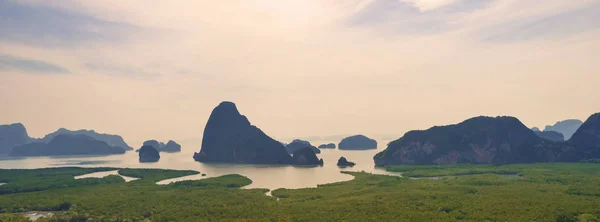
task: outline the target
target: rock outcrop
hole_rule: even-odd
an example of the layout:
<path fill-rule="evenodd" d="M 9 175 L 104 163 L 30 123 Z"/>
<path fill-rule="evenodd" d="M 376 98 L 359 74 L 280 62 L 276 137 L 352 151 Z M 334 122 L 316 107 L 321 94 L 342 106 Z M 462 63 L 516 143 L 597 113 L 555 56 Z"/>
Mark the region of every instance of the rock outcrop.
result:
<path fill-rule="evenodd" d="M 297 150 L 293 153 L 293 158 L 296 165 L 323 165 L 323 160 L 318 158 L 315 153 L 311 147 L 306 146 L 303 148 L 301 148 Z"/>
<path fill-rule="evenodd" d="M 549 125 L 545 127 L 544 131 L 554 131 L 563 134 L 565 140 L 569 140 L 572 136 L 580 127 L 583 123 L 581 120 L 574 119 L 568 119 L 570 120 L 559 121 L 557 122 L 553 125 Z"/>
<path fill-rule="evenodd" d="M 553 131 L 535 131 L 534 129 L 535 134 L 543 138 L 556 142 L 563 142 L 565 141 L 564 137 L 561 133 Z"/>
<path fill-rule="evenodd" d="M 26 130 L 22 123 L 15 123 L 14 124 L 4 125 L 0 125 L 0 154 L 6 154 L 10 152 L 14 147 L 28 143 L 32 139 L 28 135 Z"/>
<path fill-rule="evenodd" d="M 166 144 L 162 142 L 160 142 L 156 140 L 148 140 L 144 142 L 143 145 L 146 145 L 154 147 L 158 152 L 169 152 L 167 153 L 180 152 L 181 150 L 181 145 L 172 140 L 169 140 Z M 135 151 L 139 153 L 139 149 Z"/>
<path fill-rule="evenodd" d="M 159 142 L 156 140 L 148 140 L 143 143 L 143 146 L 151 146 L 157 150 L 157 151 L 161 150 L 161 146 L 160 142 Z M 141 151 L 139 150 L 142 148 L 138 149 L 138 151 Z"/>
<path fill-rule="evenodd" d="M 159 161 L 160 157 L 160 155 L 157 149 L 154 147 L 150 145 L 143 145 L 139 150 L 139 162 L 155 162 Z"/>
<path fill-rule="evenodd" d="M 161 151 L 164 152 L 180 152 L 181 150 L 181 145 L 180 145 L 174 141 L 173 140 L 169 140 L 165 146 Z"/>
<path fill-rule="evenodd" d="M 307 147 L 311 147 L 315 153 L 319 154 L 321 151 L 317 148 L 313 146 L 310 142 L 298 139 L 295 139 L 290 143 L 284 146 L 289 154 L 293 154 L 296 151 L 302 148 Z"/>
<path fill-rule="evenodd" d="M 266 135 L 265 133 L 255 126 L 251 125 L 247 118 L 239 113 L 235 104 L 231 102 L 222 102 L 212 111 L 204 130 L 203 138 L 200 152 L 194 154 L 194 160 L 202 162 L 219 162 L 236 163 L 259 164 L 294 164 L 294 160 L 287 152 L 284 146 L 279 142 Z"/>
<path fill-rule="evenodd" d="M 376 149 L 377 147 L 377 142 L 374 140 L 367 137 L 363 135 L 355 135 L 343 139 L 338 145 L 338 149 L 345 150 L 357 150 Z"/>
<path fill-rule="evenodd" d="M 348 161 L 345 157 L 342 157 L 338 160 L 337 165 L 337 166 L 342 167 L 351 167 L 355 165 L 355 163 L 353 162 Z"/>
<path fill-rule="evenodd" d="M 48 156 L 71 155 L 101 155 L 122 154 L 126 151 L 121 147 L 113 147 L 104 142 L 85 135 L 77 135 L 62 134 L 55 136 L 48 144 L 37 142 L 31 143 L 15 147 L 11 152 L 10 155 L 15 156 Z"/>
<path fill-rule="evenodd" d="M 600 113 L 596 113 L 589 117 L 573 135 L 568 141 L 567 143 L 574 148 L 572 155 L 573 161 L 588 159 L 595 159 L 600 158 Z"/>
<path fill-rule="evenodd" d="M 126 150 L 133 150 L 133 148 L 126 143 L 121 136 L 117 135 L 99 133 L 93 130 L 76 130 L 74 131 L 63 128 L 61 128 L 56 131 L 52 133 L 46 135 L 44 138 L 36 140 L 35 142 L 48 143 L 55 137 L 62 134 L 75 135 L 85 135 L 90 137 L 96 140 L 104 141 L 110 146 L 117 147 L 121 147 Z"/>
<path fill-rule="evenodd" d="M 475 117 L 458 124 L 446 126 L 435 127 L 422 131 L 409 131 L 400 139 L 390 142 L 386 150 L 375 155 L 374 160 L 376 165 L 411 164 L 433 164 L 478 163 L 493 164 L 526 163 L 538 162 L 559 161 L 566 157 L 565 153 L 569 148 L 563 143 L 559 143 L 544 139 L 538 136 L 514 117 Z"/>
<path fill-rule="evenodd" d="M 330 144 L 322 144 L 317 147 L 320 149 L 335 149 L 336 147 L 337 146 L 333 143 L 328 143 Z"/>

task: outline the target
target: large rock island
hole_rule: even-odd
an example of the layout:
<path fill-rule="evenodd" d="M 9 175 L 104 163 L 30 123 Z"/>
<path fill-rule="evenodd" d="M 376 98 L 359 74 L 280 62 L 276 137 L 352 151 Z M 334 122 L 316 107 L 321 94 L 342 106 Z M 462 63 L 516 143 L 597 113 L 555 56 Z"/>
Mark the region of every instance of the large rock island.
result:
<path fill-rule="evenodd" d="M 498 164 L 544 162 L 561 160 L 569 148 L 563 144 L 551 141 L 540 137 L 514 117 L 476 117 L 454 125 L 434 127 L 423 131 L 409 131 L 400 139 L 390 142 L 386 150 L 377 154 L 374 158 L 376 165 L 411 164 L 440 164 L 473 163 Z"/>
<path fill-rule="evenodd" d="M 204 162 L 219 162 L 236 163 L 259 164 L 295 164 L 294 160 L 288 153 L 283 145 L 279 142 L 271 138 L 258 128 L 250 124 L 249 120 L 244 116 L 240 114 L 235 104 L 231 102 L 222 102 L 212 111 L 204 130 L 203 138 L 200 152 L 194 154 L 193 158 L 197 161 Z"/>
<path fill-rule="evenodd" d="M 343 139 L 339 144 L 338 147 L 341 150 L 357 150 L 376 149 L 377 147 L 377 142 L 374 140 L 367 137 L 363 135 L 355 135 Z"/>
<path fill-rule="evenodd" d="M 133 150 L 133 148 L 126 143 L 122 137 L 118 135 L 99 133 L 93 130 L 70 130 L 63 128 L 61 128 L 56 131 L 52 133 L 48 134 L 42 139 L 38 139 L 34 142 L 48 143 L 56 136 L 65 134 L 70 135 L 84 135 L 92 138 L 96 140 L 104 141 L 110 146 L 117 147 L 121 147 L 126 150 Z"/>
<path fill-rule="evenodd" d="M 84 135 L 76 135 L 62 134 L 56 136 L 48 143 L 35 142 L 15 147 L 13 149 L 10 154 L 12 156 L 47 156 L 70 155 L 99 155 L 122 154 L 126 151 L 121 147 L 115 147 L 108 145 L 105 141 L 96 140 L 91 137 Z"/>
<path fill-rule="evenodd" d="M 22 123 L 15 123 L 14 124 L 4 125 L 0 125 L 0 154 L 6 154 L 10 152 L 14 147 L 28 143 L 31 139 Z"/>
<path fill-rule="evenodd" d="M 160 155 L 159 153 L 153 146 L 149 145 L 144 145 L 138 150 L 139 154 L 139 162 L 155 162 L 159 161 L 160 157 Z"/>

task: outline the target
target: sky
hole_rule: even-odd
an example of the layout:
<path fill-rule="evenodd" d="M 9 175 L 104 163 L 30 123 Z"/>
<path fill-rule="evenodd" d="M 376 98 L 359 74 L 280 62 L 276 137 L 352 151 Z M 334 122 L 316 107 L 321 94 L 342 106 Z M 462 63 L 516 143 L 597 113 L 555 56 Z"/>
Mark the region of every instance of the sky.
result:
<path fill-rule="evenodd" d="M 222 101 L 233 101 L 252 123 L 274 138 L 288 143 L 290 139 L 322 136 L 363 134 L 377 139 L 401 137 L 406 131 L 456 123 L 471 117 L 508 115 L 517 117 L 529 127 L 541 127 L 565 119 L 584 119 L 600 110 L 600 63 L 600 0 L 546 0 L 542 2 L 535 0 L 240 0 L 161 1 L 131 0 L 0 0 L 0 124 L 23 122 L 31 137 L 40 137 L 59 128 L 88 129 L 122 135 L 134 148 L 147 139 L 188 141 L 199 149 L 204 126 L 213 108 Z"/>

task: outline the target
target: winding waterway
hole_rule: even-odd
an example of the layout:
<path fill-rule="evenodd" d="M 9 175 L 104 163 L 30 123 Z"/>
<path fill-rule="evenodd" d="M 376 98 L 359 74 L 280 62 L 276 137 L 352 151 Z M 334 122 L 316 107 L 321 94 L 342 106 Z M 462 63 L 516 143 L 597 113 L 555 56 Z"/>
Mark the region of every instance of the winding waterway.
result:
<path fill-rule="evenodd" d="M 194 161 L 192 157 L 195 150 L 184 150 L 179 153 L 161 153 L 161 161 L 154 163 L 138 163 L 138 153 L 130 151 L 122 155 L 98 156 L 72 156 L 17 158 L 3 157 L 0 161 L 0 169 L 11 169 L 22 168 L 29 169 L 51 167 L 77 166 L 82 167 L 108 167 L 131 168 L 154 168 L 188 170 L 196 170 L 207 176 L 195 175 L 179 178 L 175 178 L 159 182 L 159 184 L 167 184 L 174 181 L 202 179 L 230 174 L 239 174 L 249 178 L 254 182 L 244 188 L 266 188 L 272 190 L 279 188 L 296 188 L 315 187 L 319 184 L 323 184 L 351 180 L 352 176 L 340 172 L 344 171 L 363 171 L 377 174 L 398 175 L 375 167 L 372 157 L 381 150 L 348 151 L 335 149 L 323 149 L 319 157 L 324 159 L 324 166 L 316 167 L 285 166 L 279 165 L 259 165 L 202 163 Z M 350 161 L 356 162 L 356 166 L 349 168 L 337 168 L 337 161 L 342 155 Z M 117 171 L 111 171 L 84 175 L 88 177 L 100 177 L 112 174 L 118 175 Z M 125 177 L 126 181 L 134 179 Z"/>

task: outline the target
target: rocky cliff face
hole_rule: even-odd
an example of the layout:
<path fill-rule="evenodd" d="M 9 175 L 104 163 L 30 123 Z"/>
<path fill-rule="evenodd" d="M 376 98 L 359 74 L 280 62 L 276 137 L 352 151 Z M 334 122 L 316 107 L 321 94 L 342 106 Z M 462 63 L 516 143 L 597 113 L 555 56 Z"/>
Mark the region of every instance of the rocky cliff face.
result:
<path fill-rule="evenodd" d="M 293 158 L 296 165 L 323 165 L 323 160 L 318 158 L 315 153 L 312 149 L 311 147 L 306 146 L 303 148 L 301 148 L 297 150 L 293 153 Z"/>
<path fill-rule="evenodd" d="M 37 142 L 31 143 L 15 147 L 10 154 L 13 156 L 47 156 L 70 155 L 99 155 L 122 154 L 126 151 L 121 147 L 115 147 L 109 146 L 106 142 L 94 139 L 85 135 L 74 135 L 63 134 L 55 136 L 48 144 Z"/>
<path fill-rule="evenodd" d="M 557 161 L 561 159 L 568 148 L 562 143 L 553 142 L 540 137 L 514 117 L 476 117 L 455 125 L 435 127 L 422 131 L 410 131 L 401 138 L 388 144 L 388 148 L 384 151 L 377 154 L 374 158 L 376 165 L 411 164 L 440 164 L 473 163 L 500 164 Z"/>
<path fill-rule="evenodd" d="M 110 146 L 117 147 L 121 147 L 126 150 L 133 150 L 133 148 L 126 143 L 122 137 L 118 135 L 99 133 L 93 130 L 76 130 L 74 131 L 63 128 L 61 128 L 56 131 L 52 133 L 46 135 L 44 138 L 36 140 L 35 142 L 48 143 L 55 137 L 62 134 L 75 135 L 83 135 L 88 136 L 96 140 L 104 141 Z"/>
<path fill-rule="evenodd" d="M 260 164 L 294 164 L 294 161 L 282 144 L 268 136 L 258 128 L 250 124 L 247 118 L 239 113 L 235 104 L 231 102 L 222 102 L 213 110 L 205 127 L 202 144 L 200 152 L 194 154 L 194 160 L 202 162 L 220 162 L 237 163 Z"/>
<path fill-rule="evenodd" d="M 535 134 L 543 138 L 556 142 L 563 142 L 565 141 L 564 137 L 561 133 L 553 131 L 535 131 L 534 129 Z"/>
<path fill-rule="evenodd" d="M 10 152 L 14 147 L 28 143 L 32 139 L 30 139 L 24 126 L 20 123 L 15 123 L 8 125 L 0 125 L 0 154 L 6 154 Z"/>
<path fill-rule="evenodd" d="M 354 135 L 356 136 L 352 136 L 345 138 L 339 143 L 338 148 L 342 150 L 357 150 L 376 149 L 377 147 L 377 142 L 374 140 L 367 137 L 363 135 Z"/>
<path fill-rule="evenodd" d="M 574 148 L 572 154 L 575 159 L 573 160 L 582 159 L 593 159 L 600 158 L 600 113 L 596 113 L 589 117 L 573 135 L 567 143 Z"/>
<path fill-rule="evenodd" d="M 160 155 L 159 153 L 153 146 L 149 145 L 143 145 L 139 150 L 139 162 L 155 162 L 159 161 L 160 157 Z"/>

